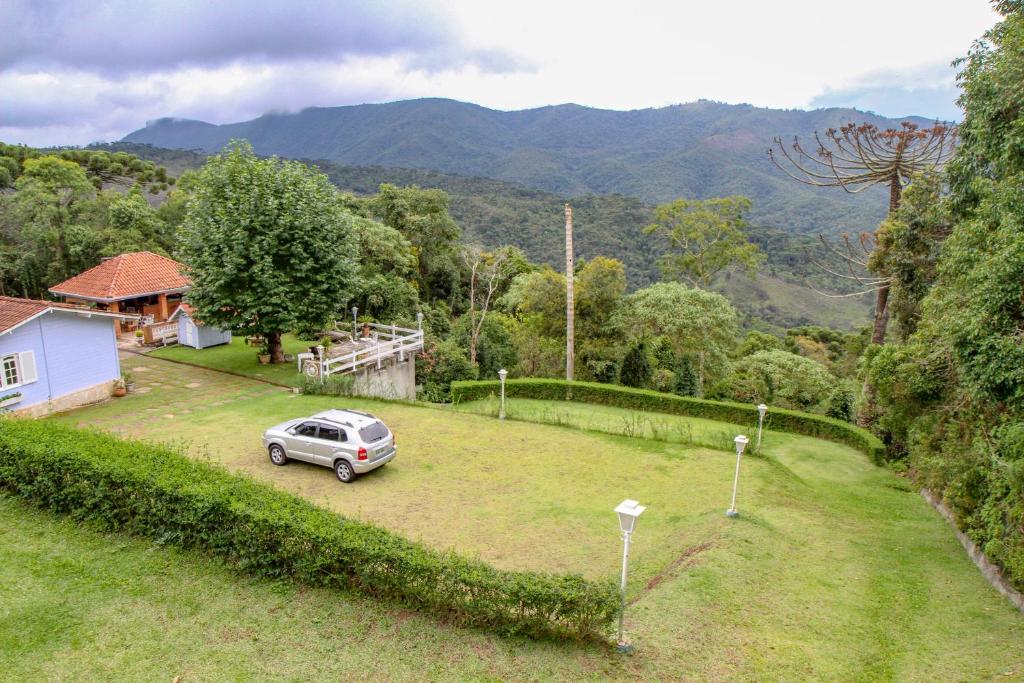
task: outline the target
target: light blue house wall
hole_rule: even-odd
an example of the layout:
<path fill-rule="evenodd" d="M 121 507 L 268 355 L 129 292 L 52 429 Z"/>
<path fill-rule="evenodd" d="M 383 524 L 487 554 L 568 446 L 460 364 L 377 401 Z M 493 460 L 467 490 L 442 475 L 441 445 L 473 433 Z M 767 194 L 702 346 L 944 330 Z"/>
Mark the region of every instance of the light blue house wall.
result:
<path fill-rule="evenodd" d="M 0 357 L 15 353 L 33 352 L 36 369 L 36 380 L 15 387 L 0 389 L 0 396 L 15 392 L 23 394 L 22 400 L 11 408 L 18 411 L 64 397 L 120 378 L 120 368 L 113 323 L 110 318 L 97 316 L 86 317 L 77 312 L 51 311 L 6 334 L 0 335 Z"/>
<path fill-rule="evenodd" d="M 198 349 L 202 349 L 213 346 L 230 343 L 232 338 L 231 332 L 222 330 L 218 328 L 204 325 L 198 325 L 182 310 L 176 314 L 178 318 L 178 344 L 188 346 Z"/>

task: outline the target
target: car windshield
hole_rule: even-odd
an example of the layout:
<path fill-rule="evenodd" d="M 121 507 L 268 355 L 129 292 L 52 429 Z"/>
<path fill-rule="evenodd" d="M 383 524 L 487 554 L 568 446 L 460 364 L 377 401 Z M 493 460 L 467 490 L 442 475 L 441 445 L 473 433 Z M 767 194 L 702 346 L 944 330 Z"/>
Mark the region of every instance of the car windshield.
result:
<path fill-rule="evenodd" d="M 362 440 L 367 443 L 371 443 L 384 438 L 387 434 L 387 429 L 383 423 L 379 421 L 377 421 L 369 425 L 360 429 L 359 434 Z"/>

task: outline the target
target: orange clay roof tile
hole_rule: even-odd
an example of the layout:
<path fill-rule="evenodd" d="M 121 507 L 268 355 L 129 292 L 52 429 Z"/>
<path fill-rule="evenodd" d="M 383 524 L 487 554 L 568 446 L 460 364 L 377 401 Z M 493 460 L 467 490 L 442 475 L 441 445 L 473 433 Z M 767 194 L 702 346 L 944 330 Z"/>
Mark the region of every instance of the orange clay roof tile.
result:
<path fill-rule="evenodd" d="M 112 301 L 165 292 L 187 290 L 191 285 L 190 279 L 181 273 L 185 267 L 172 259 L 147 251 L 122 254 L 106 260 L 92 268 L 50 288 L 50 292 L 59 296 L 79 297 L 93 300 Z"/>

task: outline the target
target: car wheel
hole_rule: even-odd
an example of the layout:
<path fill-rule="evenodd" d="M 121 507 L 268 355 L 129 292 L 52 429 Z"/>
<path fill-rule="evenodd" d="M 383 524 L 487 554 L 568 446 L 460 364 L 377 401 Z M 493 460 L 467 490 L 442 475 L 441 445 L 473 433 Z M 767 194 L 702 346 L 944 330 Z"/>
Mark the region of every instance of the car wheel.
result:
<path fill-rule="evenodd" d="M 269 447 L 269 456 L 271 461 L 274 465 L 281 466 L 287 464 L 288 460 L 287 456 L 284 450 L 280 445 L 275 444 Z"/>
<path fill-rule="evenodd" d="M 350 464 L 345 459 L 339 459 L 335 464 L 334 468 L 337 478 L 344 483 L 349 483 L 355 479 L 355 473 Z"/>

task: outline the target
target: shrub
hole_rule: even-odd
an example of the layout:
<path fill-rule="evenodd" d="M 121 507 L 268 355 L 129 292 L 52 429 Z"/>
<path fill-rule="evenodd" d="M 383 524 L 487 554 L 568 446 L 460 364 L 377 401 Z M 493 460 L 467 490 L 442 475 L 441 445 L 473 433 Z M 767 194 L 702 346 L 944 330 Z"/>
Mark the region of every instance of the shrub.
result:
<path fill-rule="evenodd" d="M 123 531 L 212 554 L 245 571 L 273 579 L 286 578 L 312 585 L 353 589 L 438 613 L 462 623 L 490 628 L 503 633 L 589 637 L 605 630 L 618 611 L 618 596 L 612 582 L 593 583 L 575 575 L 501 571 L 479 561 L 438 552 L 377 527 L 337 515 L 300 498 L 208 463 L 194 460 L 163 447 L 36 421 L 0 419 L 0 488 L 50 510 L 97 524 L 106 529 Z"/>
<path fill-rule="evenodd" d="M 451 383 L 458 380 L 475 379 L 478 371 L 469 361 L 466 351 L 453 340 L 448 339 L 429 346 L 423 352 L 421 361 L 416 364 L 417 380 L 423 387 L 422 399 L 435 402 L 444 402 L 449 400 L 449 388 Z"/>
<path fill-rule="evenodd" d="M 542 379 L 519 379 L 506 381 L 506 396 L 545 400 L 566 400 L 567 392 L 571 391 L 572 400 L 636 410 L 691 416 L 743 425 L 756 430 L 758 415 L 756 405 L 706 400 L 625 387 L 592 383 Z M 778 408 L 771 408 L 765 423 L 768 428 L 780 431 L 796 433 L 842 443 L 863 451 L 876 463 L 881 463 L 885 454 L 885 447 L 879 439 L 869 432 L 854 425 L 823 416 Z M 481 399 L 499 391 L 498 381 L 453 382 L 451 389 L 452 400 L 457 403 Z"/>
<path fill-rule="evenodd" d="M 653 375 L 653 368 L 649 356 L 648 346 L 645 339 L 641 337 L 627 352 L 623 359 L 620 374 L 620 380 L 624 385 L 632 387 L 644 387 L 650 383 Z"/>
<path fill-rule="evenodd" d="M 764 403 L 790 409 L 807 410 L 822 404 L 828 397 L 837 380 L 819 363 L 795 354 L 780 350 L 757 351 L 735 362 L 730 375 L 716 391 L 726 398 L 743 402 Z"/>
<path fill-rule="evenodd" d="M 682 396 L 696 396 L 699 390 L 699 379 L 693 357 L 690 355 L 684 355 L 680 361 L 676 373 L 676 385 L 673 392 Z"/>
<path fill-rule="evenodd" d="M 834 388 L 827 400 L 825 414 L 829 417 L 849 422 L 853 420 L 854 415 L 855 393 L 853 389 L 843 383 Z"/>
<path fill-rule="evenodd" d="M 338 396 L 354 396 L 355 377 L 351 375 L 344 375 L 336 374 L 320 378 L 302 375 L 301 390 L 303 394 Z"/>

